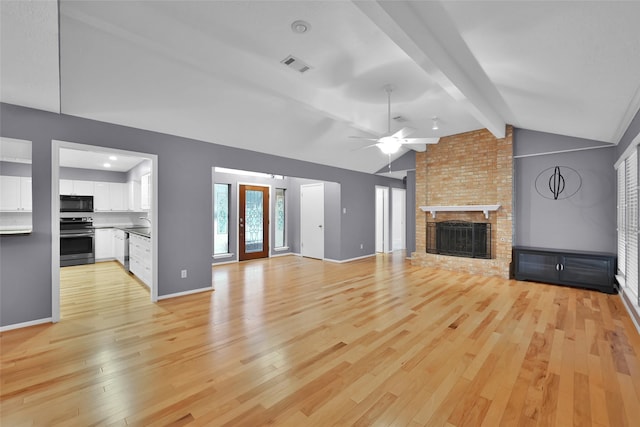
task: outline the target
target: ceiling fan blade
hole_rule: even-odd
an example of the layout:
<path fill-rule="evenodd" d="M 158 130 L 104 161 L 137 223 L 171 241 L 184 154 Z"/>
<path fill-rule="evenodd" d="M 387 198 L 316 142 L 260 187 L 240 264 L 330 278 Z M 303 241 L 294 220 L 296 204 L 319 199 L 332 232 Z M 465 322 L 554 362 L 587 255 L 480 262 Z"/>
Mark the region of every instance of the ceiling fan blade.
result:
<path fill-rule="evenodd" d="M 380 139 L 378 138 L 372 138 L 356 136 L 350 136 L 347 138 L 354 139 L 364 140 L 373 141 L 377 141 Z"/>
<path fill-rule="evenodd" d="M 415 128 L 408 127 L 404 127 L 390 136 L 394 138 L 403 139 L 407 136 L 414 132 L 415 132 Z"/>
<path fill-rule="evenodd" d="M 378 143 L 374 143 L 366 146 L 353 149 L 350 151 L 357 151 L 364 150 L 370 148 L 379 146 L 378 145 Z"/>
<path fill-rule="evenodd" d="M 406 138 L 401 141 L 400 140 L 401 145 L 422 144 L 436 144 L 439 142 L 439 138 Z"/>

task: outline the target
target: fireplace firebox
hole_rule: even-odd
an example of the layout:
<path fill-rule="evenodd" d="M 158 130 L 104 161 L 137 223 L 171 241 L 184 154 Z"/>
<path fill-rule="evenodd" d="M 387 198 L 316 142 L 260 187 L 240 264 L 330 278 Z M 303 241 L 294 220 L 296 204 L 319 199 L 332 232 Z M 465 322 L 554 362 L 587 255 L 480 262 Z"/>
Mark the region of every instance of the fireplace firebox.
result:
<path fill-rule="evenodd" d="M 479 223 L 463 221 L 443 221 L 441 222 L 431 222 L 427 223 L 427 253 L 464 257 L 490 259 L 491 257 L 491 223 Z"/>

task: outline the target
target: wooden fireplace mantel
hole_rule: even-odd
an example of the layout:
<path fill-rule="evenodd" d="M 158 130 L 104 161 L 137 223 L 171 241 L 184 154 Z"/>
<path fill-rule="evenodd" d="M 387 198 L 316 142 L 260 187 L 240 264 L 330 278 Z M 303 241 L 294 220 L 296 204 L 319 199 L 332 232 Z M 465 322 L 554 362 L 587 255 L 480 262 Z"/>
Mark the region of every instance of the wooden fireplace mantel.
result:
<path fill-rule="evenodd" d="M 456 211 L 471 212 L 479 211 L 484 213 L 485 218 L 489 219 L 489 212 L 493 211 L 497 211 L 501 205 L 497 204 L 495 205 L 470 205 L 448 206 L 420 206 L 420 209 L 425 212 L 430 212 L 433 218 L 437 217 L 436 216 L 437 212 L 452 212 Z"/>

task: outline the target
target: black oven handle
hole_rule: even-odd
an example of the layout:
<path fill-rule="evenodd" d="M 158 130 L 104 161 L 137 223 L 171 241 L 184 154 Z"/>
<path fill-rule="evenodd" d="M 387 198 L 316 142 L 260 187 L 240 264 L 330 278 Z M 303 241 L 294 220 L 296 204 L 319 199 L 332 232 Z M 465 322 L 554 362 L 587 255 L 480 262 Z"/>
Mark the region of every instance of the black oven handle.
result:
<path fill-rule="evenodd" d="M 75 233 L 73 234 L 62 234 L 61 233 L 60 238 L 81 237 L 94 237 L 95 233 Z"/>

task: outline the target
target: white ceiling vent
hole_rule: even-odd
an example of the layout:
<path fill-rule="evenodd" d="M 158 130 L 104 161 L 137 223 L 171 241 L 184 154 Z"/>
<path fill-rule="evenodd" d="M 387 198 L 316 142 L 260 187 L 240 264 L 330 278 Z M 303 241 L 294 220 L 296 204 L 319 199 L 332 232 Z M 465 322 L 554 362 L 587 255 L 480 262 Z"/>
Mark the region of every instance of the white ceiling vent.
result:
<path fill-rule="evenodd" d="M 281 61 L 282 65 L 283 64 L 294 70 L 298 71 L 299 73 L 303 73 L 313 68 L 307 64 L 303 61 L 291 55 L 290 55 Z"/>

